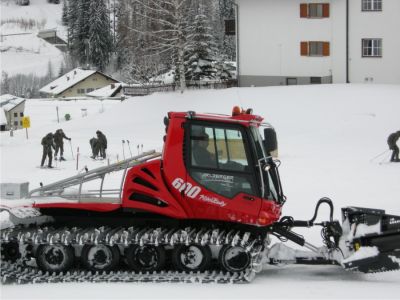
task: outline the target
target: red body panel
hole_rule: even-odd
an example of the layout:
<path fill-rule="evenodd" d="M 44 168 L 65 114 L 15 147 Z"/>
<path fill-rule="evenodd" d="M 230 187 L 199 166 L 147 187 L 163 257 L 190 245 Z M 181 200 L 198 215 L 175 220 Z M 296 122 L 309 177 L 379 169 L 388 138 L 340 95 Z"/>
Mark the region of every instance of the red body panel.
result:
<path fill-rule="evenodd" d="M 129 170 L 125 180 L 123 191 L 122 203 L 122 207 L 142 210 L 164 215 L 173 218 L 188 218 L 191 216 L 185 210 L 180 201 L 175 199 L 164 183 L 161 172 L 161 160 L 156 160 L 154 161 L 148 162 L 132 168 Z M 134 201 L 135 197 L 130 197 L 135 194 L 141 194 L 156 199 L 168 205 L 163 207 L 139 201 Z M 140 178 L 141 182 L 145 182 L 148 186 L 135 182 L 135 178 Z"/>

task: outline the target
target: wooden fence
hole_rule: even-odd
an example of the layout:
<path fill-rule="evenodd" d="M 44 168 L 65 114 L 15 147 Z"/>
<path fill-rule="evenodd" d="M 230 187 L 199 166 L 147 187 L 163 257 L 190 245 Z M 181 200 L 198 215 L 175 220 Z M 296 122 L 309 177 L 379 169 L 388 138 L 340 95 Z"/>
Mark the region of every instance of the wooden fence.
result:
<path fill-rule="evenodd" d="M 131 96 L 142 96 L 151 94 L 157 92 L 169 92 L 179 90 L 179 83 L 175 83 L 173 84 L 149 84 L 130 86 L 124 86 L 123 91 L 124 95 Z M 188 90 L 209 89 L 223 89 L 237 86 L 237 80 L 226 80 L 224 81 L 187 81 L 186 84 Z"/>

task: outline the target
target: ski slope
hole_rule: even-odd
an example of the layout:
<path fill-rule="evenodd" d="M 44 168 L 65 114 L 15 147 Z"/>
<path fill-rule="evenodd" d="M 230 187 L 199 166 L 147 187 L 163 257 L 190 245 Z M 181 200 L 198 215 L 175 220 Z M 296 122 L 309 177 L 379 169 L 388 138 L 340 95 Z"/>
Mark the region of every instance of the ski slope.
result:
<path fill-rule="evenodd" d="M 29 181 L 31 189 L 38 187 L 40 181 L 45 184 L 76 174 L 76 161 L 72 157 L 69 143 L 65 140 L 65 156 L 67 160 L 55 170 L 38 169 L 42 152 L 40 140 L 46 134 L 60 128 L 71 138 L 74 155 L 78 146 L 81 154 L 79 169 L 86 165 L 89 169 L 104 165 L 106 161 L 91 161 L 89 140 L 99 128 L 108 138 L 108 155 L 112 162 L 123 157 L 122 140 L 130 140 L 133 153 L 138 151 L 152 149 L 161 150 L 164 131 L 163 118 L 168 111 L 193 111 L 229 114 L 233 106 L 251 107 L 276 128 L 279 144 L 280 171 L 284 191 L 288 199 L 283 210 L 285 215 L 290 215 L 298 219 L 308 219 L 313 215 L 315 202 L 326 195 L 335 202 L 335 218 L 340 220 L 340 208 L 346 206 L 357 206 L 381 208 L 392 214 L 400 215 L 400 164 L 388 163 L 390 153 L 387 149 L 386 138 L 390 133 L 400 129 L 400 85 L 321 85 L 254 88 L 236 88 L 214 91 L 189 91 L 182 94 L 178 93 L 155 94 L 145 97 L 130 98 L 123 102 L 87 100 L 75 101 L 57 101 L 27 100 L 25 115 L 32 117 L 28 140 L 24 130 L 15 131 L 13 138 L 6 132 L 1 133 L 0 147 L 1 155 L 1 182 Z M 252 283 L 243 285 L 189 284 L 49 284 L 18 286 L 0 286 L 2 299 L 125 299 L 129 298 L 208 299 L 304 298 L 315 299 L 398 299 L 400 292 L 400 272 L 392 272 L 366 275 L 349 273 L 335 266 L 267 266 Z M 295 230 L 304 235 L 310 243 L 321 245 L 319 229 L 305 230 Z M 68 122 L 62 119 L 57 124 L 56 105 L 60 116 L 70 113 L 73 118 Z M 321 216 L 327 217 L 327 210 L 322 209 Z M 87 110 L 87 116 L 82 116 L 82 108 Z M 125 156 L 129 152 L 125 145 Z"/>
<path fill-rule="evenodd" d="M 38 37 L 37 34 L 40 30 L 53 29 L 57 29 L 57 35 L 66 40 L 66 29 L 61 23 L 62 5 L 62 1 L 58 4 L 47 3 L 47 0 L 31 0 L 29 6 L 22 6 L 16 5 L 14 0 L 0 0 L 2 38 L 0 42 L 1 60 L 1 70 L 8 73 L 9 76 L 20 74 L 34 74 L 38 76 L 43 76 L 47 74 L 49 61 L 52 65 L 53 72 L 57 74 L 60 66 L 64 59 L 63 53 L 53 45 Z M 24 26 L 28 23 L 35 24 L 32 26 Z"/>

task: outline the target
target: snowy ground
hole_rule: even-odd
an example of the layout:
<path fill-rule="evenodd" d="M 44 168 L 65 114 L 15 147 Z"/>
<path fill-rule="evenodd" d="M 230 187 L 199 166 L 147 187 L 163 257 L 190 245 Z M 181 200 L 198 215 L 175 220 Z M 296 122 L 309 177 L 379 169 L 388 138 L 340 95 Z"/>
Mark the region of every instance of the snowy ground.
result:
<path fill-rule="evenodd" d="M 49 3 L 45 0 L 32 0 L 29 6 L 22 6 L 16 5 L 14 0 L 0 0 L 1 16 L 1 28 L 2 38 L 0 42 L 1 60 L 1 70 L 7 72 L 9 76 L 17 74 L 28 74 L 32 73 L 38 76 L 45 76 L 48 70 L 48 63 L 51 62 L 54 73 L 58 72 L 60 65 L 64 58 L 62 52 L 51 44 L 36 36 L 39 30 L 52 29 L 56 29 L 58 36 L 65 39 L 66 34 L 65 27 L 61 25 L 62 2 L 58 5 Z M 25 24 L 30 22 L 35 24 L 26 28 Z"/>
<path fill-rule="evenodd" d="M 374 160 L 370 160 L 387 149 L 386 138 L 390 133 L 400 129 L 400 86 L 388 85 L 323 85 L 319 86 L 305 86 L 231 89 L 216 91 L 195 91 L 183 93 L 156 94 L 146 97 L 132 98 L 123 102 L 113 101 L 104 101 L 103 105 L 96 101 L 56 102 L 33 100 L 27 101 L 25 114 L 31 117 L 32 127 L 27 141 L 24 130 L 17 131 L 12 138 L 6 133 L 1 133 L 1 182 L 29 180 L 32 188 L 38 187 L 39 182 L 48 183 L 77 173 L 68 142 L 66 140 L 66 161 L 56 170 L 38 170 L 41 154 L 40 138 L 49 132 L 61 128 L 71 137 L 74 150 L 79 146 L 83 157 L 80 166 L 86 165 L 90 168 L 103 165 L 105 161 L 93 161 L 89 158 L 90 152 L 89 140 L 98 128 L 107 135 L 109 142 L 108 152 L 112 161 L 122 157 L 122 139 L 131 140 L 132 151 L 137 151 L 136 144 L 144 145 L 144 150 L 155 148 L 161 150 L 164 131 L 162 120 L 169 110 L 182 111 L 194 110 L 199 112 L 230 113 L 232 106 L 252 107 L 256 113 L 265 117 L 278 130 L 279 152 L 282 165 L 280 169 L 284 190 L 288 198 L 283 214 L 293 216 L 298 219 L 308 219 L 312 216 L 315 202 L 321 197 L 327 196 L 333 199 L 336 208 L 335 218 L 340 219 L 340 208 L 346 206 L 359 206 L 382 208 L 393 214 L 400 215 L 400 164 L 387 163 L 389 152 Z M 353 274 L 331 266 L 287 266 L 282 268 L 268 267 L 249 285 L 242 285 L 128 284 L 84 284 L 21 286 L 1 286 L 1 297 L 5 299 L 23 298 L 28 299 L 67 299 L 154 298 L 180 298 L 309 298 L 316 299 L 349 298 L 388 298 L 397 299 L 400 292 L 400 272 L 367 275 Z M 310 243 L 320 245 L 319 230 L 304 230 L 298 232 L 304 234 Z M 72 120 L 58 124 L 56 116 L 56 105 L 62 117 L 68 112 L 72 115 Z M 89 116 L 81 117 L 81 108 L 87 108 Z"/>

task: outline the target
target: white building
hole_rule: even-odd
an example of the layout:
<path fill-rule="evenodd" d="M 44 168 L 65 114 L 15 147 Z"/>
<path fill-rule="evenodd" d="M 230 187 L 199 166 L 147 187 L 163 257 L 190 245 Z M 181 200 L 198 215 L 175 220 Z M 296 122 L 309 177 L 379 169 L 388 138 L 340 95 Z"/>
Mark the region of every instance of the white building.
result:
<path fill-rule="evenodd" d="M 0 95 L 0 130 L 3 131 L 8 130 L 12 128 L 15 129 L 19 129 L 23 128 L 22 123 L 22 119 L 24 116 L 25 103 L 25 99 L 17 97 L 13 95 L 8 94 Z"/>
<path fill-rule="evenodd" d="M 255 86 L 324 83 L 358 83 L 367 82 L 400 84 L 400 16 L 400 0 L 236 0 L 237 7 L 238 71 L 239 86 Z"/>

